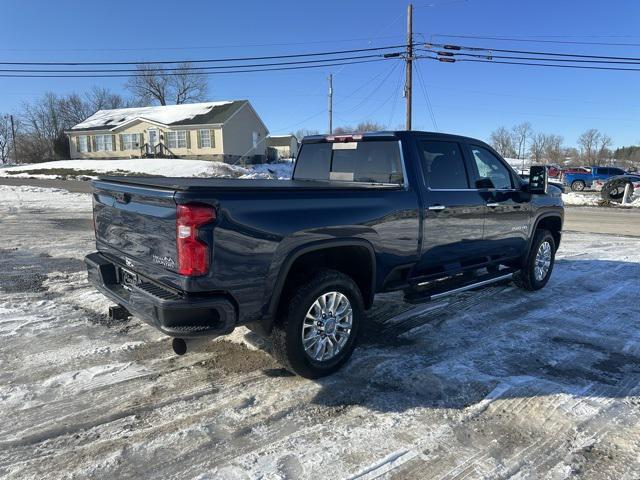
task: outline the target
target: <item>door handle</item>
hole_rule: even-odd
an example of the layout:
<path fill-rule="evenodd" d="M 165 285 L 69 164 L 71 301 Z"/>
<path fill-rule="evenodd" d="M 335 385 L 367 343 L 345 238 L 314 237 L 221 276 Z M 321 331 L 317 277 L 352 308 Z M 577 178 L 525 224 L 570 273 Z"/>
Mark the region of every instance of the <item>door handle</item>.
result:
<path fill-rule="evenodd" d="M 499 207 L 500 205 L 500 203 L 487 203 L 486 206 L 489 207 L 493 208 L 495 207 Z"/>
<path fill-rule="evenodd" d="M 440 211 L 445 209 L 446 207 L 443 205 L 433 205 L 428 207 L 428 210 Z"/>

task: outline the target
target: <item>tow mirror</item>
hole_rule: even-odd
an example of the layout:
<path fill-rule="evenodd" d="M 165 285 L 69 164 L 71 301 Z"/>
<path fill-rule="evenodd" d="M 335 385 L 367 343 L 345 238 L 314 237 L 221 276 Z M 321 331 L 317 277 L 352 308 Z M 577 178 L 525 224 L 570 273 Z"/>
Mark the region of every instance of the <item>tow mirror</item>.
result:
<path fill-rule="evenodd" d="M 477 189 L 494 189 L 495 187 L 491 179 L 487 177 L 483 177 L 476 180 L 475 184 Z"/>
<path fill-rule="evenodd" d="M 529 185 L 528 192 L 534 194 L 546 194 L 548 190 L 548 175 L 547 170 L 545 166 L 531 166 L 529 176 Z"/>

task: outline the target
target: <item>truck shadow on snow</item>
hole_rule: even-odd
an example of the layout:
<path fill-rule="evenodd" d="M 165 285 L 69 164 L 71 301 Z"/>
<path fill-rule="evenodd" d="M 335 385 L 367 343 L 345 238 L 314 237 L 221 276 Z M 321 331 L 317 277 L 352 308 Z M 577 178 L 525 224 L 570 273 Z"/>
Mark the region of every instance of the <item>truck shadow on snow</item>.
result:
<path fill-rule="evenodd" d="M 640 381 L 640 307 L 637 300 L 640 289 L 640 263 L 598 260 L 557 260 L 552 278 L 546 288 L 536 292 L 524 292 L 509 283 L 454 296 L 431 307 L 427 303 L 414 315 L 396 314 L 404 308 L 401 295 L 384 295 L 376 300 L 359 346 L 350 362 L 338 374 L 316 381 L 323 387 L 314 399 L 315 403 L 330 406 L 360 405 L 378 411 L 401 411 L 417 407 L 449 408 L 462 409 L 491 398 L 499 391 L 501 397 L 527 397 L 560 394 L 589 397 L 627 397 Z"/>

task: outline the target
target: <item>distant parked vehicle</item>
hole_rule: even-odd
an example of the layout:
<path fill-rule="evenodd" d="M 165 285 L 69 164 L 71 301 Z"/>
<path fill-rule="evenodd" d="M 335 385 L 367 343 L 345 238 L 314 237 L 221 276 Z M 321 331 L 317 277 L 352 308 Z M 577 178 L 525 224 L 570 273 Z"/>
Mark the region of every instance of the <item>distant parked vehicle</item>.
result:
<path fill-rule="evenodd" d="M 561 176 L 562 172 L 561 168 L 557 166 L 553 165 L 549 165 L 551 166 L 547 166 L 548 177 L 551 178 L 558 178 Z"/>
<path fill-rule="evenodd" d="M 588 173 L 569 173 L 565 172 L 563 176 L 563 184 L 570 187 L 572 191 L 582 191 L 586 189 L 592 189 L 594 180 L 606 180 L 614 176 L 625 175 L 628 173 L 619 168 L 611 167 L 595 167 L 590 167 Z"/>
<path fill-rule="evenodd" d="M 640 174 L 631 174 L 627 175 L 616 176 L 606 180 L 595 180 L 593 183 L 594 190 L 601 192 L 601 197 L 605 200 L 621 202 L 623 198 L 626 185 L 631 185 L 630 196 L 633 196 L 634 192 L 640 192 Z"/>

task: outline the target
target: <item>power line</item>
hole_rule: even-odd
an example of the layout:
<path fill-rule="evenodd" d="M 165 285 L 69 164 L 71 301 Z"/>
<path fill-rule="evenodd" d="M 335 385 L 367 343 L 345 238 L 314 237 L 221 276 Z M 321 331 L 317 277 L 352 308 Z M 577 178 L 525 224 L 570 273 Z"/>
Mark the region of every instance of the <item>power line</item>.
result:
<path fill-rule="evenodd" d="M 390 59 L 384 58 L 376 58 L 378 59 L 361 60 L 331 63 L 273 68 L 262 68 L 238 70 L 212 71 L 201 72 L 202 75 L 217 75 L 243 73 L 266 72 L 292 70 L 298 70 L 346 65 L 360 64 L 384 61 Z M 78 75 L 70 74 L 28 74 L 24 75 L 18 74 L 0 74 L 0 78 L 118 78 L 141 77 L 146 77 L 154 74 L 82 74 Z M 177 76 L 184 75 L 184 73 L 167 73 L 168 76 Z"/>
<path fill-rule="evenodd" d="M 355 56 L 309 60 L 300 60 L 288 62 L 284 62 L 235 65 L 222 65 L 199 67 L 169 67 L 151 68 L 143 70 L 135 69 L 0 69 L 0 72 L 9 73 L 136 73 L 146 75 L 152 75 L 153 73 L 174 72 L 178 72 L 181 74 L 203 71 L 223 69 L 244 68 L 275 66 L 296 65 L 352 60 L 384 57 L 381 53 Z"/>
<path fill-rule="evenodd" d="M 421 85 L 422 90 L 425 97 L 427 107 L 433 124 L 436 131 L 440 130 L 439 129 L 429 96 L 420 70 L 421 69 L 417 68 L 416 69 L 418 76 L 419 82 Z"/>
<path fill-rule="evenodd" d="M 340 112 L 343 114 L 350 114 L 361 107 L 375 94 L 379 91 L 382 86 L 386 83 L 389 78 L 398 67 L 399 63 L 395 63 L 394 65 L 384 77 L 379 84 L 376 85 L 373 89 L 363 100 L 352 107 L 346 112 Z M 365 85 L 369 83 L 368 81 Z M 343 101 L 347 99 L 345 98 Z"/>
<path fill-rule="evenodd" d="M 594 66 L 574 65 L 552 64 L 525 62 L 499 61 L 495 61 L 471 59 L 460 59 L 455 62 L 475 62 L 480 63 L 513 65 L 532 66 L 544 67 L 563 68 L 583 69 L 598 70 L 621 71 L 640 71 L 640 68 L 636 68 L 606 67 Z"/>
<path fill-rule="evenodd" d="M 613 64 L 632 65 L 636 65 L 640 64 L 640 60 L 636 61 L 606 60 L 581 59 L 561 58 L 544 58 L 529 56 L 492 55 L 492 53 L 484 54 L 458 53 L 453 54 L 454 57 L 470 57 L 488 60 L 498 59 L 519 60 L 542 61 L 558 62 L 579 63 Z M 422 49 L 419 51 L 429 52 L 433 52 L 432 50 Z"/>
<path fill-rule="evenodd" d="M 437 34 L 432 34 L 432 38 L 438 37 L 453 38 L 480 39 L 484 40 L 507 41 L 515 42 L 536 43 L 568 44 L 581 45 L 619 46 L 640 47 L 639 43 L 600 42 L 589 42 L 577 41 L 559 40 L 537 39 L 529 39 L 521 37 L 484 36 L 472 35 Z M 614 37 L 602 36 L 603 37 L 613 38 Z M 627 38 L 635 36 L 626 36 Z M 596 38 L 599 36 L 595 36 L 592 38 Z M 621 38 L 626 37 L 621 35 Z"/>
<path fill-rule="evenodd" d="M 280 46 L 303 45 L 325 44 L 338 43 L 360 42 L 384 39 L 398 39 L 404 36 L 399 34 L 397 35 L 392 35 L 344 39 L 322 40 L 303 42 L 256 43 L 247 44 L 207 45 L 172 47 L 155 47 L 133 48 L 102 48 L 98 47 L 86 48 L 54 48 L 50 49 L 30 48 L 0 48 L 0 51 L 23 52 L 126 52 L 149 51 L 172 51 L 195 50 L 209 50 L 234 48 L 265 47 Z"/>
<path fill-rule="evenodd" d="M 390 129 L 394 128 L 392 126 L 393 119 L 395 115 L 395 112 L 398 101 L 401 96 L 400 95 L 401 84 L 402 78 L 406 73 L 401 68 L 401 73 L 396 84 L 394 91 L 394 100 L 392 104 L 389 120 L 387 124 L 388 128 Z"/>
<path fill-rule="evenodd" d="M 533 51 L 517 50 L 492 48 L 473 46 L 434 44 L 426 44 L 426 47 L 434 47 L 443 48 L 447 50 L 452 50 L 457 51 L 461 50 L 494 52 L 520 54 L 564 57 L 587 58 L 594 59 L 615 60 L 636 61 L 640 61 L 640 57 L 623 57 L 599 55 L 591 55 L 555 52 Z"/>
<path fill-rule="evenodd" d="M 398 45 L 345 50 L 341 50 L 324 52 L 315 52 L 294 54 L 280 55 L 245 57 L 229 57 L 213 59 L 190 59 L 168 60 L 144 61 L 108 62 L 17 62 L 1 61 L 0 65 L 24 65 L 35 66 L 39 65 L 43 66 L 47 65 L 54 66 L 90 66 L 113 65 L 157 65 L 195 63 L 201 63 L 236 62 L 260 60 L 268 60 L 323 56 L 378 51 L 394 49 L 405 48 L 406 44 Z"/>

